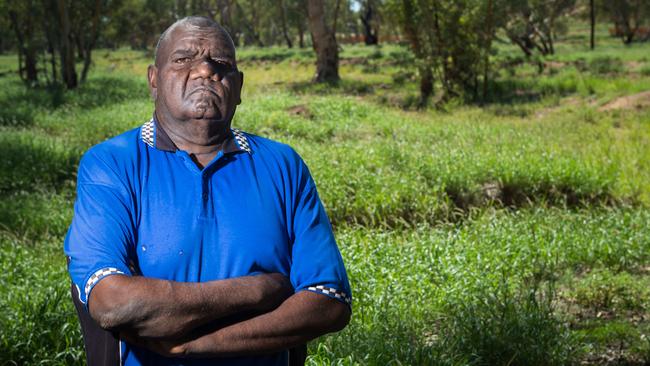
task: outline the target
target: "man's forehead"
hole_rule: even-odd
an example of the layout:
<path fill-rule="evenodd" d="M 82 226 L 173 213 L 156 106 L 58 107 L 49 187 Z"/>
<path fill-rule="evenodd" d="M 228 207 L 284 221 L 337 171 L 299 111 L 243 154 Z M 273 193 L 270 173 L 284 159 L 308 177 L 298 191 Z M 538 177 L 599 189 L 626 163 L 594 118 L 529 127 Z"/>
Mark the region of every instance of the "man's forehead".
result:
<path fill-rule="evenodd" d="M 165 54 L 169 55 L 177 51 L 192 50 L 196 50 L 200 48 L 208 48 L 213 52 L 218 52 L 221 57 L 235 58 L 235 50 L 231 40 L 227 34 L 222 29 L 215 27 L 178 26 L 170 34 L 164 45 Z"/>

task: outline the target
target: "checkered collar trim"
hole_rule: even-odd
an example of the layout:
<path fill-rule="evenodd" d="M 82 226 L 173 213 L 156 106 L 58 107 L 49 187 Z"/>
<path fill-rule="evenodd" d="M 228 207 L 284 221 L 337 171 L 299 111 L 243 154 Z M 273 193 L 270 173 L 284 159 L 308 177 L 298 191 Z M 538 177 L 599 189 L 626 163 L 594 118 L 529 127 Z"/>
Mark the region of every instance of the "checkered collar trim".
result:
<path fill-rule="evenodd" d="M 176 152 L 178 149 L 171 139 L 160 125 L 159 125 L 154 117 L 150 120 L 141 126 L 140 136 L 142 141 L 147 145 L 152 148 L 170 152 Z M 250 154 L 252 151 L 248 138 L 244 132 L 238 129 L 231 129 L 232 138 L 227 141 L 226 142 L 223 149 L 224 153 L 231 153 L 239 151 L 245 151 Z"/>

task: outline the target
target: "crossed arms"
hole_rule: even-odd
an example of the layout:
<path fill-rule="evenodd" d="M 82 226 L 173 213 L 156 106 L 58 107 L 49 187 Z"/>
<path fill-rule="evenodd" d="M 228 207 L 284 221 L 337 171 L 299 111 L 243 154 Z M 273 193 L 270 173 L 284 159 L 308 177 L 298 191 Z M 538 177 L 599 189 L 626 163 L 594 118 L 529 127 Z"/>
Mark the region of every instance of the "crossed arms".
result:
<path fill-rule="evenodd" d="M 280 274 L 275 273 L 198 283 L 185 283 L 141 277 L 114 275 L 106 277 L 95 286 L 88 301 L 90 315 L 104 329 L 120 332 L 120 336 L 129 342 L 169 357 L 217 357 L 273 353 L 302 344 L 323 334 L 343 329 L 349 321 L 350 309 L 343 303 L 323 295 L 307 291 L 301 291 L 295 294 L 287 278 Z"/>

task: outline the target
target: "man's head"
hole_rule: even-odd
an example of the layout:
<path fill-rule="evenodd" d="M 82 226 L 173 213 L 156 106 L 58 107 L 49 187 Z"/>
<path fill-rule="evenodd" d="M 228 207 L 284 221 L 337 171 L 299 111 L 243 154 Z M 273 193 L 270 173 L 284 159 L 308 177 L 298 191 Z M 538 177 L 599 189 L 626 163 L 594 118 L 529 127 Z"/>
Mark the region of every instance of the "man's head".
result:
<path fill-rule="evenodd" d="M 202 17 L 186 17 L 174 23 L 162 34 L 156 48 L 155 64 L 149 66 L 148 75 L 150 89 L 155 102 L 157 116 L 169 123 L 178 123 L 193 122 L 203 124 L 224 124 L 228 127 L 240 100 L 240 95 L 243 82 L 243 74 L 237 70 L 234 44 L 227 32 L 219 25 L 210 19 Z"/>

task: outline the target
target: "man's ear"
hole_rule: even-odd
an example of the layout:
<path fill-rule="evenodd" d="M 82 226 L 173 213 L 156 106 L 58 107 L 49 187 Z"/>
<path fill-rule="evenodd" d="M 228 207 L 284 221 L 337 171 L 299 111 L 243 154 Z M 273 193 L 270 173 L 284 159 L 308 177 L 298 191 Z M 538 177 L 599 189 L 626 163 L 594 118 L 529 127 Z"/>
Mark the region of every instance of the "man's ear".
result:
<path fill-rule="evenodd" d="M 239 94 L 237 104 L 238 106 L 241 102 L 241 93 L 243 86 L 244 80 L 244 76 L 243 72 L 239 71 Z"/>
<path fill-rule="evenodd" d="M 148 66 L 148 83 L 151 95 L 154 101 L 157 99 L 157 67 L 153 64 Z"/>

